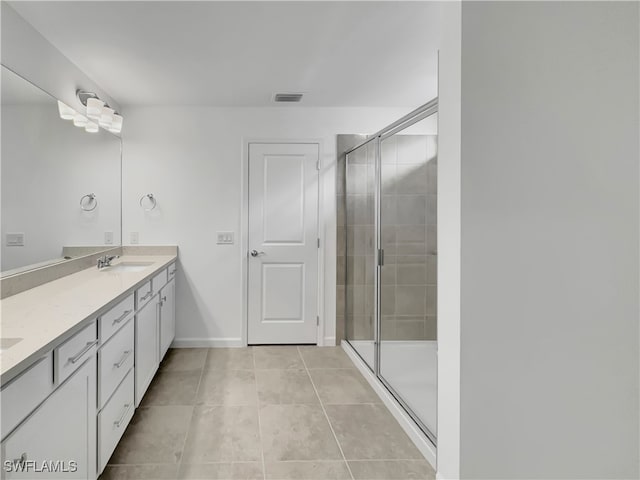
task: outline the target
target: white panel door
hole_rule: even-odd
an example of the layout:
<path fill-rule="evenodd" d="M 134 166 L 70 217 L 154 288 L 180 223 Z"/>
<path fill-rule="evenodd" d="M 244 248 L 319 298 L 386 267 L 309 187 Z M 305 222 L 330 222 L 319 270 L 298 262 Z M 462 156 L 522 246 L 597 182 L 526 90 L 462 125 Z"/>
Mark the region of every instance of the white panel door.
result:
<path fill-rule="evenodd" d="M 248 325 L 248 344 L 292 344 L 317 343 L 318 288 L 318 169 L 319 149 L 317 144 L 250 144 L 249 151 Z"/>

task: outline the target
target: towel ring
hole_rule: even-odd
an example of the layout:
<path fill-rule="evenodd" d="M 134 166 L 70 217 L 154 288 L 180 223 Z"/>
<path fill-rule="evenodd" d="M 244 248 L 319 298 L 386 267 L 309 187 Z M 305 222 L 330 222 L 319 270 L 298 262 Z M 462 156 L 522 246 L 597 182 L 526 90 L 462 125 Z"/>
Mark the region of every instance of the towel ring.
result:
<path fill-rule="evenodd" d="M 90 193 L 92 194 L 87 194 L 81 197 L 80 204 L 82 210 L 85 211 L 92 211 L 96 209 L 98 204 L 95 193 Z M 90 204 L 93 204 L 93 208 L 89 208 Z"/>
<path fill-rule="evenodd" d="M 139 202 L 144 211 L 150 212 L 156 208 L 157 202 L 153 194 L 146 194 L 141 197 Z M 149 204 L 150 206 L 151 207 L 147 208 L 143 205 L 145 198 L 149 200 Z"/>

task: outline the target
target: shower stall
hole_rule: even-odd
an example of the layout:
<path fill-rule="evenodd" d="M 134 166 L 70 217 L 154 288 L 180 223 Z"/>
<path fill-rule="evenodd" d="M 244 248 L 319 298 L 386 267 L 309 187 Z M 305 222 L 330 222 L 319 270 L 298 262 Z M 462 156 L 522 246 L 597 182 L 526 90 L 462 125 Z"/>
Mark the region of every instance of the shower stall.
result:
<path fill-rule="evenodd" d="M 438 103 L 436 98 L 346 151 L 340 197 L 339 242 L 344 242 L 338 257 L 339 267 L 344 269 L 342 286 L 338 287 L 344 310 L 337 314 L 344 319 L 344 338 L 431 441 L 436 445 L 437 351 L 437 116 Z"/>

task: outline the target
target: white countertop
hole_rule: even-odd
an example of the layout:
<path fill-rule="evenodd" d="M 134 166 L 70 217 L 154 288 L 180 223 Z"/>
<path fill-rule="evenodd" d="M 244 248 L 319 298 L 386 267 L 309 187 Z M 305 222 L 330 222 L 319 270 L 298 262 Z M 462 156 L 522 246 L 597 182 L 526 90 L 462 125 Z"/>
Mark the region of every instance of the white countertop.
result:
<path fill-rule="evenodd" d="M 0 383 L 4 384 L 22 371 L 61 341 L 71 336 L 109 307 L 126 292 L 137 286 L 174 261 L 178 258 L 174 255 L 125 255 L 112 262 L 114 266 L 124 262 L 152 262 L 142 270 L 134 272 L 99 271 L 95 266 L 0 300 L 0 339 L 23 338 L 18 343 L 0 352 Z"/>

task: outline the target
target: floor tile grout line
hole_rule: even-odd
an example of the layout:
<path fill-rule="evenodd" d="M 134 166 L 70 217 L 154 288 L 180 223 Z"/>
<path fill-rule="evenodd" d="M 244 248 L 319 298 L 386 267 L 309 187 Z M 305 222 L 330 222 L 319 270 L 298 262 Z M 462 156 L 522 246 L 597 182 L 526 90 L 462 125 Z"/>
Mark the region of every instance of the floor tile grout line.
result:
<path fill-rule="evenodd" d="M 354 480 L 354 477 L 348 462 L 346 458 L 341 445 L 338 439 L 327 413 L 324 405 L 317 389 L 315 385 L 299 346 L 298 345 L 297 349 L 302 361 L 312 386 L 318 399 L 321 408 L 336 442 L 346 467 L 352 480 Z"/>
<path fill-rule="evenodd" d="M 263 480 L 266 480 L 266 468 L 264 454 L 263 438 L 262 434 L 261 423 L 261 405 L 259 392 L 258 388 L 257 371 L 255 361 L 254 349 L 249 346 L 252 359 L 254 375 L 254 382 L 256 394 L 256 406 L 258 422 L 258 428 L 259 440 L 261 456 L 262 464 Z"/>
<path fill-rule="evenodd" d="M 185 437 L 181 451 L 180 459 L 177 464 L 176 476 L 179 476 L 181 468 L 185 454 L 185 450 L 189 434 L 190 434 L 191 426 L 195 416 L 196 405 L 198 394 L 200 390 L 201 385 L 207 361 L 209 354 L 208 349 L 205 357 L 205 361 L 200 373 L 200 376 L 194 397 L 194 404 L 192 407 L 192 414 L 189 420 L 186 431 Z"/>
<path fill-rule="evenodd" d="M 368 462 L 372 463 L 379 462 L 405 462 L 428 463 L 428 461 L 424 459 L 408 458 L 391 458 L 387 459 L 383 458 L 377 458 L 373 459 L 369 458 L 353 458 L 355 459 L 350 459 L 346 462 Z M 258 461 L 248 460 L 222 460 L 218 461 L 201 461 L 190 465 L 211 465 L 248 464 L 259 463 Z M 151 462 L 147 463 L 140 462 L 136 463 L 109 463 L 108 467 L 124 467 L 147 466 L 177 466 L 179 463 L 167 463 Z M 279 460 L 274 463 L 307 463 L 311 464 L 318 463 L 336 463 L 340 461 L 339 459 L 315 459 L 313 460 Z"/>

